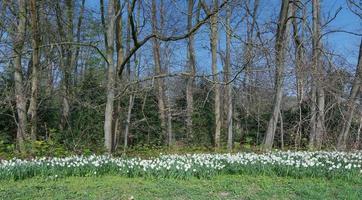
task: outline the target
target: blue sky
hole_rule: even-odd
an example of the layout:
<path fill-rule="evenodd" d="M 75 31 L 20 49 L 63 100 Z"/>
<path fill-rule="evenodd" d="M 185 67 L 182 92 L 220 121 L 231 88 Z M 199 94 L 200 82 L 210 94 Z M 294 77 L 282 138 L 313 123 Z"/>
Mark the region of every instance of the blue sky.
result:
<path fill-rule="evenodd" d="M 329 30 L 344 30 L 357 33 L 362 33 L 362 20 L 348 9 L 346 0 L 321 0 L 322 18 L 324 21 L 334 15 L 338 8 L 342 8 L 334 21 L 333 21 L 322 31 L 325 32 Z M 326 35 L 323 39 L 323 42 L 334 50 L 338 54 L 343 55 L 351 65 L 356 65 L 357 61 L 360 38 L 361 37 L 345 33 L 334 33 Z M 261 0 L 259 19 L 259 23 L 262 23 L 266 21 L 270 21 L 278 15 L 281 0 Z M 202 60 L 203 64 L 207 64 L 210 59 L 204 59 L 207 55 L 207 49 L 197 49 L 198 53 L 199 61 Z M 87 0 L 86 4 L 97 12 L 99 11 L 99 0 Z M 164 0 L 165 2 L 169 1 L 175 4 L 179 3 L 178 9 L 185 7 L 183 11 L 186 11 L 186 0 Z M 196 44 L 196 48 L 199 47 L 208 45 L 207 38 L 202 36 L 203 44 Z M 224 34 L 220 33 L 221 46 L 222 46 Z M 180 52 L 184 49 L 183 47 L 178 49 Z M 312 6 L 309 1 L 309 6 Z M 105 0 L 105 4 L 108 2 Z"/>
<path fill-rule="evenodd" d="M 324 13 L 330 11 L 333 16 L 335 12 L 340 6 L 342 9 L 336 19 L 329 25 L 330 29 L 340 29 L 362 34 L 362 20 L 350 11 L 347 6 L 346 0 L 323 0 L 322 3 Z M 358 53 L 361 37 L 345 33 L 332 33 L 327 36 L 325 41 L 329 43 L 335 47 L 336 51 L 345 56 L 351 64 L 356 64 L 357 62 Z"/>

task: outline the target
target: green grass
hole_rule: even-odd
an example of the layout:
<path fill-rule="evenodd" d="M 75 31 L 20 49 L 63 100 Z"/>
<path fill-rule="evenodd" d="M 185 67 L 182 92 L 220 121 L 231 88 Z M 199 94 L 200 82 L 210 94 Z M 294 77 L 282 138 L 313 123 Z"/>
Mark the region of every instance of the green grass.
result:
<path fill-rule="evenodd" d="M 287 177 L 265 176 L 231 175 L 216 176 L 211 179 L 203 180 L 192 178 L 188 180 L 129 178 L 107 175 L 109 176 L 89 177 L 71 177 L 61 178 L 54 180 L 37 177 L 18 181 L 0 181 L 0 199 L 129 199 L 132 195 L 135 200 L 142 199 L 251 199 L 357 199 L 362 198 L 362 181 L 347 181 L 339 179 L 307 178 L 298 179 Z"/>

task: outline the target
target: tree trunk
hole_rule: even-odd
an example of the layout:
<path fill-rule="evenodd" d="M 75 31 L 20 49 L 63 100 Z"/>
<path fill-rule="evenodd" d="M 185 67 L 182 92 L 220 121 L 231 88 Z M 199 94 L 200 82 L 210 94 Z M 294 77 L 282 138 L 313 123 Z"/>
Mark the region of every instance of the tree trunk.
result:
<path fill-rule="evenodd" d="M 167 133 L 166 124 L 167 126 L 166 117 L 166 112 L 164 88 L 164 84 L 163 79 L 157 79 L 156 82 L 157 99 L 158 101 L 159 116 L 161 127 L 161 133 L 162 133 L 161 137 L 166 139 L 167 142 Z M 160 45 L 159 41 L 155 38 L 153 40 L 153 56 L 155 68 L 155 75 L 161 75 L 163 71 L 161 67 L 160 52 Z M 152 0 L 152 29 L 153 33 L 157 33 L 158 28 L 157 27 L 157 18 L 156 5 L 156 1 Z"/>
<path fill-rule="evenodd" d="M 303 35 L 303 31 L 304 29 L 302 27 L 302 32 L 300 36 L 299 34 L 299 30 L 297 21 L 298 13 L 298 7 L 295 2 L 291 5 L 293 20 L 292 18 L 293 32 L 293 36 L 295 48 L 295 71 L 297 92 L 297 96 L 299 115 L 299 119 L 297 127 L 297 129 L 295 137 L 295 148 L 297 149 L 300 147 L 302 126 L 302 107 L 304 92 L 304 77 L 303 73 L 304 61 L 304 54 Z"/>
<path fill-rule="evenodd" d="M 224 96 L 226 96 L 227 110 L 227 146 L 228 150 L 231 151 L 233 147 L 233 121 L 232 116 L 233 118 L 232 89 L 232 83 L 230 83 L 226 85 L 226 90 L 227 94 Z M 231 68 L 230 64 L 231 60 L 230 52 L 231 48 L 231 35 L 230 22 L 231 12 L 230 7 L 231 6 L 227 5 L 226 16 L 226 46 L 225 67 L 225 71 L 224 69 L 226 79 L 224 80 L 228 83 L 230 80 Z"/>
<path fill-rule="evenodd" d="M 345 150 L 346 148 L 347 141 L 352 121 L 356 106 L 357 95 L 359 92 L 361 83 L 362 69 L 362 39 L 361 39 L 359 52 L 358 63 L 356 69 L 355 77 L 353 83 L 349 98 L 348 97 L 348 102 L 347 107 L 348 105 L 347 119 L 344 124 L 342 131 L 339 136 L 338 138 L 337 149 L 340 150 Z"/>
<path fill-rule="evenodd" d="M 80 13 L 77 24 L 76 37 L 77 44 L 81 42 L 81 30 L 83 18 L 85 6 L 85 0 L 82 0 L 81 3 Z M 77 46 L 74 54 L 73 55 L 72 62 L 72 66 L 74 66 L 74 76 L 73 85 L 77 86 L 76 85 L 78 80 L 78 59 L 80 51 L 80 46 Z"/>
<path fill-rule="evenodd" d="M 107 29 L 105 20 L 104 7 L 104 0 L 100 0 L 100 5 L 101 21 L 103 30 L 106 30 Z M 105 48 L 107 49 L 108 45 L 107 36 L 107 32 L 105 31 L 103 31 L 103 36 L 105 44 Z"/>
<path fill-rule="evenodd" d="M 131 117 L 132 111 L 134 104 L 135 95 L 132 93 L 131 95 L 130 93 L 128 108 L 127 114 L 125 127 L 124 134 L 124 150 L 125 152 L 128 146 L 128 143 L 129 129 L 131 121 Z M 126 48 L 127 46 L 127 52 L 131 51 L 130 50 L 131 35 L 130 30 L 130 23 L 128 20 L 127 29 L 127 43 Z M 134 58 L 134 63 L 135 67 L 134 76 L 135 81 L 139 80 L 138 79 L 137 64 L 138 63 L 137 59 L 137 55 L 135 53 Z M 137 26 L 137 32 L 139 31 L 138 28 L 140 17 L 139 9 L 138 8 L 137 18 L 137 22 L 136 20 Z M 128 5 L 128 11 L 129 13 L 133 11 L 131 11 L 131 6 L 129 0 L 127 1 Z M 128 73 L 129 80 L 131 80 L 131 76 L 130 69 Z"/>
<path fill-rule="evenodd" d="M 62 80 L 61 84 L 62 92 L 62 108 L 61 121 L 59 126 L 61 131 L 65 131 L 69 123 L 69 119 L 70 105 L 69 101 L 70 91 L 71 69 L 73 55 L 72 54 L 71 45 L 61 45 L 61 53 L 60 66 L 62 74 Z M 66 28 L 63 28 L 63 17 L 60 2 L 57 3 L 56 8 L 56 15 L 58 27 L 58 31 L 60 36 L 60 40 L 63 42 L 73 42 L 73 0 L 65 0 L 66 20 Z"/>
<path fill-rule="evenodd" d="M 275 91 L 276 91 L 274 99 L 274 104 L 273 108 L 272 115 L 268 123 L 268 127 L 265 136 L 263 148 L 265 150 L 271 150 L 273 144 L 279 113 L 283 94 L 284 68 L 285 47 L 287 46 L 286 36 L 288 32 L 288 28 L 289 4 L 289 0 L 283 0 L 282 3 L 279 17 L 277 33 L 276 38 L 276 44 L 275 48 L 276 56 L 276 64 L 275 87 Z"/>
<path fill-rule="evenodd" d="M 311 93 L 311 110 L 310 127 L 309 144 L 309 148 L 310 150 L 314 149 L 315 144 L 316 126 L 317 108 L 317 98 L 315 82 L 316 81 L 312 80 Z"/>
<path fill-rule="evenodd" d="M 175 140 L 174 135 L 172 131 L 172 112 L 171 110 L 170 99 L 168 95 L 167 99 L 168 97 L 167 103 L 168 101 L 167 117 L 167 131 L 168 143 L 167 141 L 168 146 L 172 146 L 173 145 Z"/>
<path fill-rule="evenodd" d="M 280 129 L 281 143 L 281 150 L 284 150 L 284 125 L 283 120 L 282 113 L 281 111 L 279 112 L 280 118 Z"/>
<path fill-rule="evenodd" d="M 115 68 L 113 56 L 114 52 L 114 34 L 115 30 L 114 27 L 115 21 L 114 0 L 110 0 L 108 3 L 108 12 L 107 37 L 108 43 L 107 50 L 108 72 L 107 93 L 107 97 L 105 113 L 104 131 L 105 143 L 105 147 L 108 153 L 112 153 L 113 149 L 113 134 L 112 125 L 113 121 L 114 99 L 115 93 L 114 89 L 115 85 Z"/>
<path fill-rule="evenodd" d="M 211 65 L 213 77 L 214 85 L 214 103 L 215 125 L 215 146 L 217 149 L 220 148 L 220 143 L 221 123 L 221 119 L 220 90 L 220 85 L 217 83 L 219 82 L 217 64 L 217 57 L 218 35 L 218 14 L 214 14 L 216 15 L 211 16 L 210 21 L 211 34 L 210 38 L 211 54 L 212 60 Z M 218 0 L 214 0 L 213 3 L 214 1 L 213 9 L 217 9 L 218 5 Z"/>
<path fill-rule="evenodd" d="M 37 132 L 37 103 L 38 98 L 40 69 L 39 64 L 40 54 L 39 50 L 40 40 L 39 21 L 38 16 L 38 10 L 36 2 L 36 0 L 31 0 L 30 3 L 31 29 L 32 27 L 32 49 L 33 47 L 32 56 L 32 62 L 31 85 L 31 94 L 29 107 L 28 112 L 29 117 L 30 115 L 30 124 L 31 128 L 30 132 L 31 138 L 32 140 L 36 140 Z"/>
<path fill-rule="evenodd" d="M 193 98 L 194 78 L 196 71 L 196 65 L 194 47 L 194 37 L 192 33 L 188 39 L 188 65 L 189 69 L 188 70 L 190 74 L 190 75 L 187 80 L 186 96 L 187 106 L 186 122 L 187 132 L 187 137 L 186 137 L 188 140 L 193 138 L 192 130 L 192 126 L 193 104 Z M 187 25 L 188 31 L 190 31 L 192 27 L 193 12 L 194 0 L 188 0 L 188 12 Z"/>
<path fill-rule="evenodd" d="M 320 4 L 319 0 L 312 0 L 313 12 L 313 27 L 312 42 L 313 48 L 312 63 L 313 61 L 312 74 L 313 80 L 312 91 L 311 124 L 310 144 L 310 148 L 316 149 L 320 149 L 322 145 L 322 141 L 324 133 L 324 118 L 325 96 L 324 89 L 322 85 L 323 76 L 323 72 L 320 59 L 321 50 L 320 33 Z"/>
<path fill-rule="evenodd" d="M 15 33 L 13 36 L 13 43 L 14 47 L 13 51 L 14 59 L 14 76 L 15 86 L 16 106 L 18 120 L 17 123 L 17 139 L 19 150 L 24 153 L 25 149 L 24 141 L 28 139 L 27 128 L 26 104 L 25 90 L 23 84 L 23 77 L 22 62 L 21 62 L 25 36 L 26 16 L 26 6 L 24 0 L 18 0 L 19 9 L 17 19 L 18 17 L 18 23 L 16 28 L 15 26 Z"/>
<path fill-rule="evenodd" d="M 122 77 L 120 71 L 124 69 L 120 69 L 124 58 L 123 43 L 122 41 L 123 37 L 123 27 L 121 7 L 120 2 L 117 0 L 114 5 L 115 7 L 115 13 L 121 12 L 119 16 L 116 17 L 115 24 L 115 33 L 116 51 L 117 59 L 116 74 L 118 74 L 115 79 L 115 88 L 120 89 L 120 84 L 122 80 Z M 112 135 L 113 147 L 114 151 L 117 147 L 118 143 L 121 133 L 121 118 L 120 114 L 121 110 L 121 103 L 120 99 L 116 99 L 115 102 L 115 109 L 113 114 L 112 127 L 113 125 L 112 131 L 113 131 Z"/>
<path fill-rule="evenodd" d="M 128 146 L 129 127 L 131 119 L 131 115 L 134 102 L 134 96 L 132 93 L 129 98 L 129 103 L 128 108 L 126 121 L 124 135 L 124 150 L 125 152 Z"/>

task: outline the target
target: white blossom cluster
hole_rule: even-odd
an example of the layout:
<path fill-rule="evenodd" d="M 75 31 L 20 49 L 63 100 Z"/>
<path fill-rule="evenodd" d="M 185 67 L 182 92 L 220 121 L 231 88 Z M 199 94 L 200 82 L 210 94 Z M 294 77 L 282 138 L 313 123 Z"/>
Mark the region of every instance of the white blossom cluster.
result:
<path fill-rule="evenodd" d="M 315 152 L 299 151 L 295 152 L 289 151 L 284 152 L 280 151 L 261 154 L 253 153 L 219 154 L 197 154 L 175 155 L 160 155 L 159 157 L 147 159 L 135 158 L 114 157 L 107 155 L 73 156 L 62 158 L 37 158 L 29 160 L 14 159 L 8 160 L 0 160 L 0 178 L 4 178 L 14 176 L 21 176 L 40 175 L 53 176 L 57 174 L 74 175 L 96 174 L 103 173 L 116 173 L 131 176 L 142 176 L 147 175 L 171 177 L 186 176 L 207 176 L 218 173 L 238 172 L 242 172 L 246 170 L 262 172 L 264 170 L 272 170 L 285 173 L 296 172 L 307 172 L 310 174 L 316 174 L 320 173 L 322 177 L 324 174 L 336 172 L 343 173 L 353 172 L 362 175 L 362 151 L 350 152 L 333 152 L 321 151 Z"/>

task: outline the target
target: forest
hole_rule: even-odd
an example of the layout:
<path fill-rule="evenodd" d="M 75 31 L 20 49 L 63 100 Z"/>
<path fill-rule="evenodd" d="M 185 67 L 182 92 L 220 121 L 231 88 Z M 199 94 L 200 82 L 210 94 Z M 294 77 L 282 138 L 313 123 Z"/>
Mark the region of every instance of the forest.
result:
<path fill-rule="evenodd" d="M 0 8 L 0 156 L 23 154 L 53 154 L 95 152 L 123 152 L 130 149 L 168 147 L 238 150 L 245 148 L 269 151 L 273 149 L 314 150 L 329 149 L 348 150 L 361 148 L 362 108 L 360 104 L 362 63 L 362 20 L 361 3 L 353 0 L 330 1 L 310 0 L 282 0 L 278 1 L 250 0 L 107 0 L 1 0 Z M 349 26 L 343 24 L 347 19 Z"/>
<path fill-rule="evenodd" d="M 362 199 L 362 0 L 0 0 L 0 199 L 219 199 Z"/>

